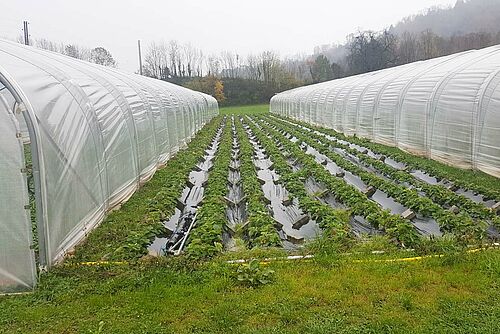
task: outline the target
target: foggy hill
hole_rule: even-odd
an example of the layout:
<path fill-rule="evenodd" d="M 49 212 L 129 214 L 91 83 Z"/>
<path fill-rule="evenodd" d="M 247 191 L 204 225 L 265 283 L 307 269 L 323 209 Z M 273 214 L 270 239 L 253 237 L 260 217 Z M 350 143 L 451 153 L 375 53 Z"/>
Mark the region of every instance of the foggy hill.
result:
<path fill-rule="evenodd" d="M 459 35 L 478 32 L 483 32 L 496 33 L 500 31 L 500 0 L 458 0 L 453 7 L 443 8 L 436 7 L 430 8 L 419 14 L 408 16 L 391 28 L 392 32 L 400 35 L 406 31 L 417 34 L 425 30 L 430 29 L 436 34 L 443 37 L 448 37 L 454 35 Z"/>

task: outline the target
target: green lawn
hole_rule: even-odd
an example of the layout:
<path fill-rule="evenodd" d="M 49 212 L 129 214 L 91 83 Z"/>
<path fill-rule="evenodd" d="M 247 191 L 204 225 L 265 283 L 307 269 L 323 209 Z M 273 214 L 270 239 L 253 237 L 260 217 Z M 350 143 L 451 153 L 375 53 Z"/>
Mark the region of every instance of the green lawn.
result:
<path fill-rule="evenodd" d="M 201 268 L 189 270 L 190 265 L 162 261 L 129 267 L 58 268 L 45 277 L 33 295 L 4 297 L 0 299 L 0 333 L 281 333 L 498 333 L 500 312 L 500 252 L 491 250 L 469 255 L 456 256 L 405 263 L 354 263 L 351 257 L 328 257 L 308 262 L 271 263 L 267 266 L 275 271 L 275 282 L 258 288 L 241 286 L 232 276 L 236 267 L 215 260 Z"/>
<path fill-rule="evenodd" d="M 239 106 L 224 107 L 220 108 L 220 114 L 225 115 L 235 114 L 244 115 L 255 115 L 259 114 L 268 113 L 269 111 L 269 104 L 261 104 L 261 105 Z"/>
<path fill-rule="evenodd" d="M 290 261 L 265 261 L 260 266 L 260 271 L 273 270 L 271 283 L 252 288 L 238 280 L 238 271 L 245 266 L 226 263 L 228 259 L 273 257 L 287 255 L 283 249 L 256 249 L 222 254 L 210 261 L 200 262 L 183 256 L 163 258 L 141 257 L 147 240 L 156 227 L 158 214 L 171 214 L 185 181 L 187 172 L 195 165 L 220 123 L 220 117 L 202 130 L 184 151 L 162 169 L 118 211 L 113 212 L 76 251 L 74 256 L 42 277 L 33 294 L 0 296 L 0 333 L 288 333 L 500 333 L 500 248 L 468 253 L 447 240 L 422 245 L 418 252 L 400 250 L 387 238 L 379 237 L 351 246 L 347 254 L 343 245 L 332 244 L 331 239 L 321 238 L 301 251 L 302 254 L 315 253 L 315 259 Z M 268 112 L 268 105 L 221 108 L 221 114 L 256 114 Z M 391 260 L 431 253 L 431 249 L 445 255 L 408 262 Z M 81 261 L 95 261 L 99 260 L 127 261 L 121 264 L 82 265 Z M 158 204 L 164 212 L 151 211 L 151 207 Z M 385 254 L 372 254 L 373 250 L 383 250 Z"/>

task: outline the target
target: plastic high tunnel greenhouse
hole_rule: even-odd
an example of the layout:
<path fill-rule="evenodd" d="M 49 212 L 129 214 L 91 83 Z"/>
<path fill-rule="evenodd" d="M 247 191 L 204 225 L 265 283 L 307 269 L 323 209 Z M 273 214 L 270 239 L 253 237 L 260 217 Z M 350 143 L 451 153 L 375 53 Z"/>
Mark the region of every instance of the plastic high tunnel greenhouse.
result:
<path fill-rule="evenodd" d="M 156 170 L 189 141 L 198 130 L 219 112 L 216 100 L 210 96 L 164 82 L 81 61 L 55 53 L 45 51 L 0 39 L 0 292 L 15 292 L 32 288 L 36 282 L 36 265 L 48 267 L 58 261 L 95 226 L 102 221 L 107 211 L 129 198 L 140 184 L 152 176 Z M 28 178 L 34 189 L 31 202 L 35 201 L 39 256 L 36 260 L 32 231 Z M 27 160 L 32 157 L 32 165 Z"/>
<path fill-rule="evenodd" d="M 424 156 L 462 168 L 477 169 L 500 178 L 500 45 L 414 63 L 298 88 L 278 94 L 271 99 L 271 112 L 314 124 L 330 128 L 348 135 L 356 135 L 384 144 L 398 147 L 405 151 Z"/>

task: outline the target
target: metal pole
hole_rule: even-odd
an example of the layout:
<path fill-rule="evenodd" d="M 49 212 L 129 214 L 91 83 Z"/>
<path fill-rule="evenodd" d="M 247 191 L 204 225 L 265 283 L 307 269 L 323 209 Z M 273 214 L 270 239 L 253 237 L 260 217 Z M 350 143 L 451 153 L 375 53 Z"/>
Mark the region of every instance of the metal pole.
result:
<path fill-rule="evenodd" d="M 29 38 L 28 23 L 27 21 L 23 21 L 24 40 L 24 44 L 27 45 L 29 45 Z"/>
<path fill-rule="evenodd" d="M 139 71 L 140 75 L 143 75 L 142 61 L 141 50 L 140 40 L 138 40 L 138 48 L 139 64 Z"/>
<path fill-rule="evenodd" d="M 189 234 L 194 226 L 195 226 L 197 221 L 196 222 L 197 216 L 197 212 L 196 212 L 193 218 L 193 220 L 188 229 L 182 240 L 182 242 L 178 249 L 174 254 L 174 255 L 178 255 L 181 253 L 188 238 Z"/>

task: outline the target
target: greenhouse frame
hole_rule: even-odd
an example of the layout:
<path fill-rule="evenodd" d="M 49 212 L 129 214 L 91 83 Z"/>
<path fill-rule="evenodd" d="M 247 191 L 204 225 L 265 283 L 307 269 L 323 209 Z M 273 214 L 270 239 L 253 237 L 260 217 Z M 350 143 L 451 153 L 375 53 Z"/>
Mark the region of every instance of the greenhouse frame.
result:
<path fill-rule="evenodd" d="M 459 168 L 480 170 L 500 178 L 500 45 L 460 53 L 339 79 L 294 89 L 275 95 L 271 100 L 270 112 L 308 123 L 333 129 L 344 134 L 367 138 L 375 142 L 397 147 L 404 151 L 436 160 Z"/>
<path fill-rule="evenodd" d="M 219 112 L 217 101 L 211 96 L 165 82 L 74 59 L 54 52 L 46 51 L 0 39 L 0 293 L 18 292 L 32 289 L 36 283 L 38 265 L 42 271 L 63 259 L 66 254 L 103 220 L 107 212 L 126 200 L 171 157 L 188 143 L 198 130 Z M 38 247 L 36 253 L 33 236 L 32 221 L 36 224 Z M 30 217 L 36 211 L 36 219 Z"/>

